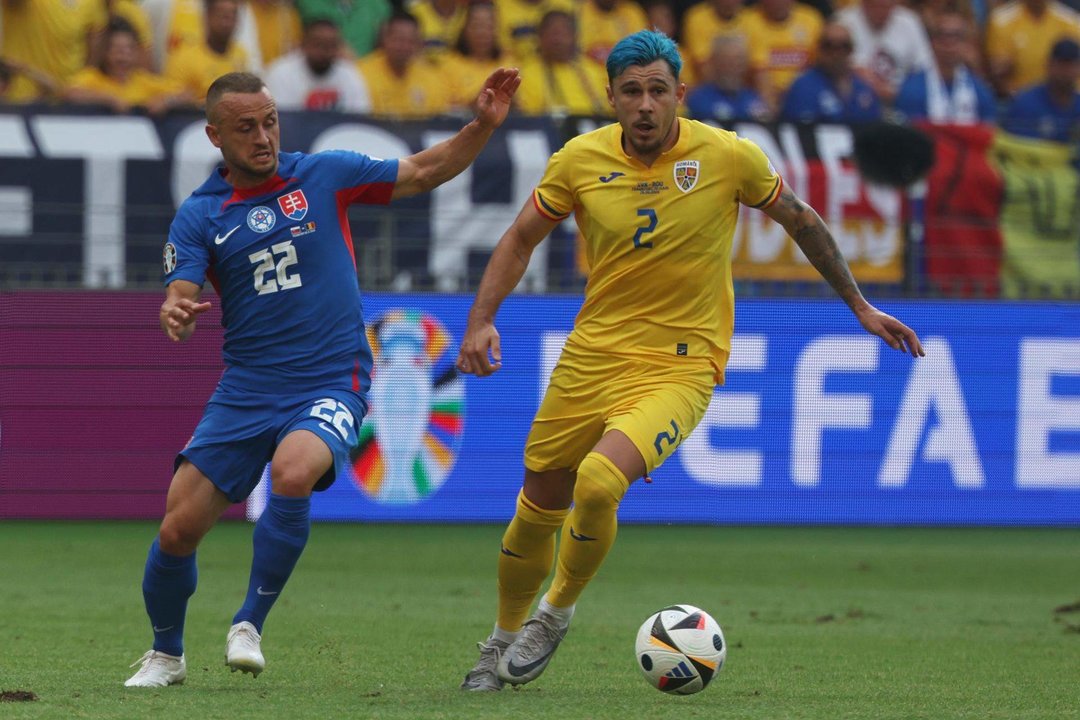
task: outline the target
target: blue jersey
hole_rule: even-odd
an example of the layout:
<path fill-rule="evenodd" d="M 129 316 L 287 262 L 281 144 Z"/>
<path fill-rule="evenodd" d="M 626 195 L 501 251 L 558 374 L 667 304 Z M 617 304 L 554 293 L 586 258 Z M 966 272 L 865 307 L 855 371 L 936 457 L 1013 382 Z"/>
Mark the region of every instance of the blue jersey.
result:
<path fill-rule="evenodd" d="M 711 84 L 700 85 L 688 94 L 686 103 L 692 118 L 705 121 L 710 120 L 722 121 L 747 120 L 765 121 L 770 110 L 760 96 L 752 90 L 744 88 L 732 93 Z"/>
<path fill-rule="evenodd" d="M 1062 108 L 1054 103 L 1045 83 L 1030 88 L 1016 95 L 1007 108 L 1001 123 L 1004 130 L 1017 135 L 1061 142 L 1069 142 L 1075 139 L 1080 132 L 1080 93 L 1074 93 L 1072 100 L 1067 107 Z"/>
<path fill-rule="evenodd" d="M 948 98 L 947 117 L 939 122 L 950 123 L 958 121 L 992 123 L 996 120 L 997 108 L 993 93 L 989 86 L 979 78 L 968 73 L 973 93 L 970 98 L 975 107 L 961 107 L 965 104 L 956 86 L 956 78 L 952 84 L 943 82 Z M 905 115 L 907 120 L 923 120 L 929 118 L 929 76 L 926 70 L 919 70 L 908 75 L 902 83 L 894 103 L 894 108 Z"/>
<path fill-rule="evenodd" d="M 346 206 L 353 203 L 388 204 L 397 178 L 397 160 L 382 161 L 351 152 L 335 151 L 315 154 L 280 153 L 278 175 L 256 188 L 237 189 L 227 183 L 220 168 L 181 205 L 170 228 L 164 255 L 166 285 L 178 279 L 201 285 L 209 278 L 219 295 L 225 332 L 223 384 L 249 392 L 303 392 L 317 388 L 338 387 L 367 392 L 373 359 L 363 326 L 361 300 Z"/>
<path fill-rule="evenodd" d="M 842 97 L 830 78 L 817 68 L 811 68 L 796 79 L 788 89 L 780 115 L 783 120 L 795 122 L 816 122 L 821 121 L 844 122 L 856 122 L 878 120 L 882 112 L 880 102 L 871 87 L 857 76 L 852 77 L 852 89 L 848 97 Z"/>

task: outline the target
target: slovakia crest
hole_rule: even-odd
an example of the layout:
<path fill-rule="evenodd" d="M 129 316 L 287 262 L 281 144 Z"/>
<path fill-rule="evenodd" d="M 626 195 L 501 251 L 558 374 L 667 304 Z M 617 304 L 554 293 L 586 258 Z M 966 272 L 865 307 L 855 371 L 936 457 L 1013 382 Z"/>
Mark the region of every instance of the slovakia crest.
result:
<path fill-rule="evenodd" d="M 684 160 L 675 162 L 674 169 L 674 179 L 677 186 L 682 192 L 686 193 L 693 189 L 697 183 L 700 175 L 700 165 L 699 161 L 693 160 Z"/>
<path fill-rule="evenodd" d="M 285 195 L 278 197 L 277 201 L 282 212 L 289 220 L 296 221 L 302 220 L 305 217 L 308 210 L 308 204 L 302 189 L 298 189 Z"/>
<path fill-rule="evenodd" d="M 247 224 L 252 231 L 260 233 L 264 233 L 273 228 L 276 222 L 276 217 L 273 211 L 269 208 L 265 206 L 259 206 L 252 209 L 247 216 Z"/>

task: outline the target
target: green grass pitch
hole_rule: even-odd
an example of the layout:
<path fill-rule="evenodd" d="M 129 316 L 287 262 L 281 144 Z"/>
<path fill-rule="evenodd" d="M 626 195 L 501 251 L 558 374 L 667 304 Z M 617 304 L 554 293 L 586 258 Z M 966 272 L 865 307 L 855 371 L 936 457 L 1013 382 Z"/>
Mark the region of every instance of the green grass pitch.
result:
<path fill-rule="evenodd" d="M 543 677 L 520 690 L 478 695 L 457 690 L 493 620 L 496 558 L 501 527 L 315 525 L 305 556 L 265 627 L 263 646 L 269 668 L 258 678 L 228 672 L 223 664 L 224 634 L 244 593 L 250 554 L 250 524 L 221 524 L 199 551 L 200 588 L 190 604 L 187 626 L 188 681 L 182 686 L 150 691 L 123 689 L 130 664 L 150 645 L 140 588 L 142 565 L 156 526 L 139 523 L 38 523 L 0 522 L 0 690 L 34 692 L 37 701 L 0 702 L 0 718 L 468 718 L 527 718 L 904 719 L 1043 720 L 1080 717 L 1080 601 L 1080 534 L 1078 530 L 624 527 L 608 562 L 583 598 L 569 636 Z M 729 646 L 728 664 L 708 689 L 691 697 L 668 697 L 646 685 L 635 665 L 632 647 L 637 628 L 650 612 L 679 601 L 710 610 L 725 630 Z"/>

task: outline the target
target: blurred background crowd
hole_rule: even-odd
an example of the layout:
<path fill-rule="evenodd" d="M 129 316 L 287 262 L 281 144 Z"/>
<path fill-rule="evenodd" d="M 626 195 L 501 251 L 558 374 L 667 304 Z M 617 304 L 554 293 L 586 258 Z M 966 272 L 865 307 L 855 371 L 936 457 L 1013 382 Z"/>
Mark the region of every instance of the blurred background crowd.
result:
<path fill-rule="evenodd" d="M 521 67 L 524 80 L 515 104 L 524 115 L 608 115 L 604 62 L 613 44 L 624 35 L 650 26 L 678 39 L 685 62 L 682 78 L 689 86 L 683 114 L 704 119 L 854 123 L 886 117 L 949 124 L 997 123 L 1015 134 L 1068 142 L 1079 128 L 1080 13 L 1061 0 L 909 0 L 807 0 L 446 0 L 0 0 L 0 102 L 92 104 L 122 113 L 137 110 L 157 115 L 179 107 L 198 107 L 212 79 L 234 69 L 262 73 L 282 109 L 338 110 L 391 119 L 467 114 L 486 75 L 499 64 Z"/>

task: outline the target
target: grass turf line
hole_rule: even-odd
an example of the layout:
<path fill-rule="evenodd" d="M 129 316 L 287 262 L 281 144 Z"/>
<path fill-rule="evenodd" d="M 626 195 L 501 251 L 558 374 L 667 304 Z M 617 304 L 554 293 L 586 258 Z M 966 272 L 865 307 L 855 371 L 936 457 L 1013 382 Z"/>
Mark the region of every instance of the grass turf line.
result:
<path fill-rule="evenodd" d="M 142 566 L 156 526 L 139 523 L 0 523 L 0 689 L 36 692 L 37 702 L 0 703 L 2 718 L 500 718 L 807 718 L 1051 720 L 1080 717 L 1080 613 L 1053 613 L 1080 598 L 1080 530 L 624 527 L 606 565 L 584 596 L 567 639 L 544 676 L 521 690 L 479 695 L 456 689 L 493 622 L 499 527 L 316 525 L 304 557 L 264 628 L 268 670 L 257 679 L 228 672 L 223 663 L 224 635 L 247 587 L 251 525 L 223 524 L 210 534 L 199 553 L 199 590 L 190 602 L 187 626 L 188 683 L 181 687 L 147 691 L 123 689 L 129 664 L 150 646 L 140 587 Z M 710 610 L 725 630 L 729 646 L 728 664 L 706 692 L 683 698 L 665 696 L 646 685 L 635 665 L 632 648 L 637 627 L 651 612 L 678 601 Z"/>

